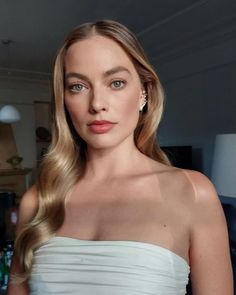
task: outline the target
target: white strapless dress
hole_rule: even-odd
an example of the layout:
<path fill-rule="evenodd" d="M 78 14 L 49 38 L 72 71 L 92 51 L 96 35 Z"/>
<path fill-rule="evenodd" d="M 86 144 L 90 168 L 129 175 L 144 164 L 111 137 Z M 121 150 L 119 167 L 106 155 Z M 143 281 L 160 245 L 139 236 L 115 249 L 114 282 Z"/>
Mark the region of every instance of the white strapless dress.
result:
<path fill-rule="evenodd" d="M 167 249 L 150 243 L 133 241 L 99 241 L 81 240 L 73 238 L 55 236 L 38 248 L 34 253 L 34 259 L 32 273 L 29 280 L 30 292 L 31 295 L 47 295 L 52 294 L 75 295 L 178 295 L 182 295 L 186 294 L 186 287 L 190 270 L 188 263 L 181 257 Z"/>

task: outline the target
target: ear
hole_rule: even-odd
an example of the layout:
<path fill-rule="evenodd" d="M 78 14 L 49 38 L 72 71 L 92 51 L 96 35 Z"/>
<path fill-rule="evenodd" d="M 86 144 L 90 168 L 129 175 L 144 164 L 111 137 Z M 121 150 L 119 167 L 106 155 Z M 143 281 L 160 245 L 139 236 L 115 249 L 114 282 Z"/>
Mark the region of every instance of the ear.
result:
<path fill-rule="evenodd" d="M 145 105 L 147 101 L 147 94 L 145 90 L 146 89 L 142 89 L 140 95 L 140 111 L 142 111 L 144 106 L 145 106 Z"/>
<path fill-rule="evenodd" d="M 142 103 L 145 97 L 146 93 L 146 91 L 144 87 L 142 86 L 140 90 L 140 103 Z"/>

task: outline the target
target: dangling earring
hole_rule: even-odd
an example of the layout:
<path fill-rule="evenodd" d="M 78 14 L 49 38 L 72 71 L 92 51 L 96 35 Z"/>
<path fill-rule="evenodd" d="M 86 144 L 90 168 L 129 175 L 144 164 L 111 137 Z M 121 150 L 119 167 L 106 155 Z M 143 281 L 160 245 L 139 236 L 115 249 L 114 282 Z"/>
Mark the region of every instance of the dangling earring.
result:
<path fill-rule="evenodd" d="M 141 94 L 142 102 L 139 109 L 141 113 L 143 109 L 147 102 L 147 98 L 146 100 L 147 94 L 145 90 L 143 90 Z"/>

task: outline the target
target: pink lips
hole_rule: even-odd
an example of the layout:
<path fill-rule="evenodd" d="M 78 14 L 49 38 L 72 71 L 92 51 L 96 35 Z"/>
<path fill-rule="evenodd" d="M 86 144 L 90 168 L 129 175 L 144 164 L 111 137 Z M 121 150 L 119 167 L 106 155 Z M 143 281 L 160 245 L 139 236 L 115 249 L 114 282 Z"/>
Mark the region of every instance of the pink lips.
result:
<path fill-rule="evenodd" d="M 91 131 L 94 133 L 100 134 L 105 133 L 112 129 L 115 123 L 109 121 L 103 120 L 96 120 L 94 121 L 89 124 L 88 125 Z"/>

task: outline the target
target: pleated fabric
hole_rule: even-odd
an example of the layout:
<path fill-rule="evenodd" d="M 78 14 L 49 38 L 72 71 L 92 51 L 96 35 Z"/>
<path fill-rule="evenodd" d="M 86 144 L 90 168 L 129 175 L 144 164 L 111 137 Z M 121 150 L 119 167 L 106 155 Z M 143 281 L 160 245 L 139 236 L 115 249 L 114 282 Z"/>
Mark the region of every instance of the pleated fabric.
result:
<path fill-rule="evenodd" d="M 55 236 L 42 245 L 35 251 L 33 267 L 31 276 L 29 280 L 30 292 L 31 295 L 65 294 L 70 295 L 167 295 L 182 295 L 186 294 L 186 286 L 190 269 L 188 263 L 181 257 L 166 248 L 144 242 L 128 241 L 95 241 Z"/>

